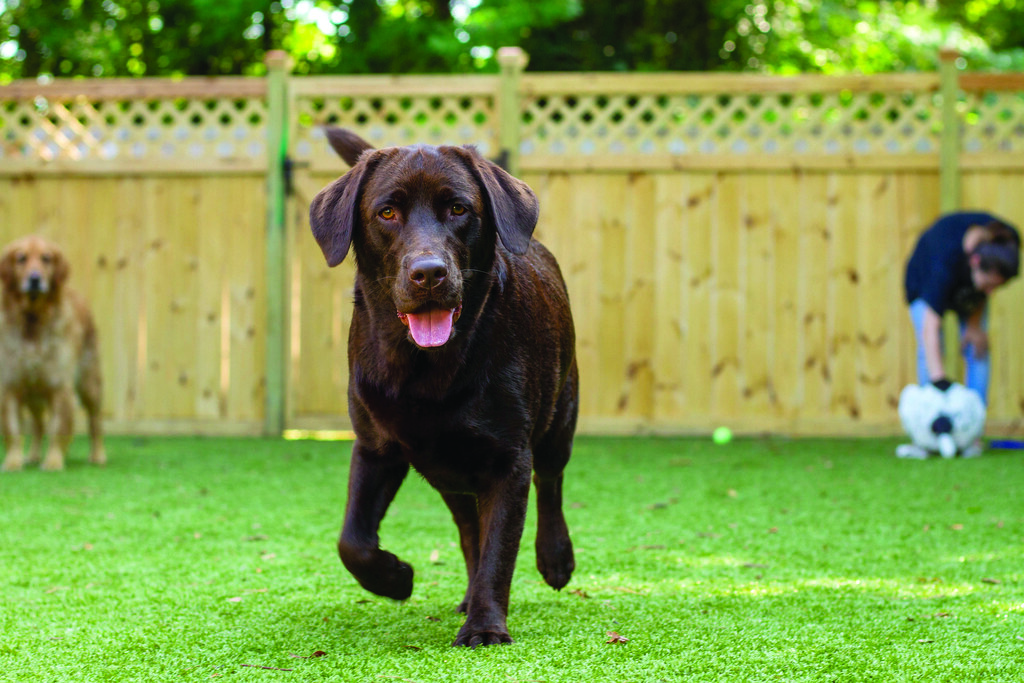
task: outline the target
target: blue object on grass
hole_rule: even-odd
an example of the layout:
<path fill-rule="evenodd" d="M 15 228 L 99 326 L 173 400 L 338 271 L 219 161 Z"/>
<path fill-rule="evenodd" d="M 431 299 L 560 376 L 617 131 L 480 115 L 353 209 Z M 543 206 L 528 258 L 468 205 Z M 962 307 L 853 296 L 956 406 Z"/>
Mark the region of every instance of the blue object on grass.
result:
<path fill-rule="evenodd" d="M 989 447 L 993 449 L 1014 449 L 1012 450 L 1024 449 L 1024 441 L 1020 440 L 993 440 L 989 442 Z"/>

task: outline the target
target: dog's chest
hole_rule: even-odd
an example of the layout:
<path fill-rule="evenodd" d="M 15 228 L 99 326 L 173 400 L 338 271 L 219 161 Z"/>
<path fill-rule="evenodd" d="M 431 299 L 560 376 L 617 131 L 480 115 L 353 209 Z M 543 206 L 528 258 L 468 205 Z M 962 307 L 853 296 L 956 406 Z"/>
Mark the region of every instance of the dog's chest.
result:
<path fill-rule="evenodd" d="M 73 360 L 70 345 L 58 343 L 49 335 L 42 335 L 34 339 L 28 339 L 12 330 L 5 330 L 0 336 L 0 355 L 4 360 L 0 365 L 0 377 L 5 385 L 17 385 L 26 389 L 39 390 L 51 387 L 57 377 L 70 377 L 73 373 Z"/>
<path fill-rule="evenodd" d="M 487 436 L 475 435 L 464 433 L 450 433 L 435 441 L 406 445 L 402 449 L 405 460 L 437 490 L 454 493 L 478 493 L 492 482 L 506 478 L 516 458 L 513 453 Z"/>
<path fill-rule="evenodd" d="M 476 492 L 487 482 L 505 476 L 519 454 L 517 431 L 485 396 L 475 395 L 459 401 L 437 402 L 408 399 L 391 400 L 380 397 L 366 402 L 378 444 L 398 448 L 404 458 L 438 490 L 454 492 Z"/>

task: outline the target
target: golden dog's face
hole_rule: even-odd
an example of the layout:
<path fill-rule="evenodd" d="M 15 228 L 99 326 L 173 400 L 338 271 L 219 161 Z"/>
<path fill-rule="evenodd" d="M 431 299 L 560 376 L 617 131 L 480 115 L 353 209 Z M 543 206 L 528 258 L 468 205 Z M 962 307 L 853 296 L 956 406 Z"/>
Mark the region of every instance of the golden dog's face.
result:
<path fill-rule="evenodd" d="M 59 291 L 68 274 L 67 264 L 59 248 L 54 244 L 38 236 L 28 236 L 15 241 L 6 247 L 0 259 L 0 277 L 7 292 L 31 300 L 45 298 Z"/>

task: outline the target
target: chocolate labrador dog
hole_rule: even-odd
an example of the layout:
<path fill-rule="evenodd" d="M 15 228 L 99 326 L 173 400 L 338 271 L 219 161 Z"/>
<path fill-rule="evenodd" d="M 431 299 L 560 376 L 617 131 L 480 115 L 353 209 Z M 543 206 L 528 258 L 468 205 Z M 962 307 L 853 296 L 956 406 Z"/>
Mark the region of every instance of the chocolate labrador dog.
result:
<path fill-rule="evenodd" d="M 401 601 L 412 593 L 413 568 L 379 546 L 379 525 L 411 465 L 440 493 L 458 527 L 469 587 L 458 609 L 468 615 L 453 644 L 472 646 L 513 642 L 506 626 L 511 581 L 525 520 L 531 474 L 536 488 L 538 517 L 536 552 L 538 570 L 555 590 L 567 585 L 574 567 L 573 551 L 562 509 L 563 471 L 569 461 L 578 410 L 578 376 L 574 350 L 575 337 L 566 288 L 554 257 L 532 237 L 540 207 L 530 188 L 469 147 L 411 146 L 376 150 L 351 132 L 330 128 L 328 141 L 353 168 L 318 194 L 310 206 L 310 225 L 330 267 L 339 264 L 352 249 L 357 263 L 353 317 L 349 334 L 349 410 L 355 433 L 345 517 L 338 545 L 341 560 L 366 590 Z"/>

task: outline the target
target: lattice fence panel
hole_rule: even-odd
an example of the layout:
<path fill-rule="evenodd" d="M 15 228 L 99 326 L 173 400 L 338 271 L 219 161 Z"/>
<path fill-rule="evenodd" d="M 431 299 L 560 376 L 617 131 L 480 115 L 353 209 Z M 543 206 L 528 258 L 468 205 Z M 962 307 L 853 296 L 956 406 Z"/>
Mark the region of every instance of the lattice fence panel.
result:
<path fill-rule="evenodd" d="M 473 144 L 485 155 L 495 155 L 498 149 L 495 104 L 493 95 L 461 95 L 347 96 L 304 96 L 296 98 L 295 110 L 296 122 L 293 150 L 296 158 L 303 161 L 321 162 L 335 159 L 324 138 L 322 126 L 329 125 L 351 129 L 377 147 L 382 147 L 422 143 L 438 145 L 447 144 Z"/>
<path fill-rule="evenodd" d="M 124 98 L 100 99 L 79 95 L 71 97 L 48 95 L 26 100 L 0 101 L 0 159 L 7 161 L 50 162 L 171 163 L 183 164 L 228 162 L 265 166 L 267 112 L 264 97 L 198 99 L 173 97 L 149 99 Z"/>
<path fill-rule="evenodd" d="M 1024 153 L 1024 92 L 976 92 L 966 94 L 962 107 L 963 132 L 962 149 L 966 154 L 981 153 Z"/>
<path fill-rule="evenodd" d="M 837 155 L 885 155 L 931 153 L 938 151 L 941 119 L 936 95 L 929 92 L 839 92 L 834 93 L 752 94 L 663 94 L 544 95 L 524 102 L 521 154 L 605 156 L 626 155 L 770 155 L 774 154 Z"/>

